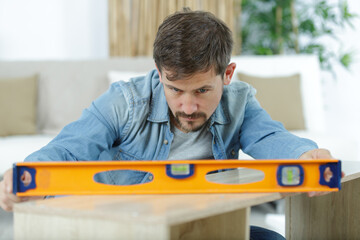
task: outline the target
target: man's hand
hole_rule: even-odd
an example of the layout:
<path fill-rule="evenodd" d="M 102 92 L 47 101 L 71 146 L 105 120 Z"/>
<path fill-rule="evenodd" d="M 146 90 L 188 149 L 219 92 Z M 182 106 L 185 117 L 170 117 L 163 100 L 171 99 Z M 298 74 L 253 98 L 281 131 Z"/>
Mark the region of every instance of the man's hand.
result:
<path fill-rule="evenodd" d="M 6 211 L 12 211 L 13 209 L 13 205 L 16 203 L 22 202 L 30 200 L 34 200 L 44 198 L 42 197 L 18 197 L 12 193 L 13 189 L 12 169 L 8 169 L 4 174 L 3 180 L 0 183 L 0 207 L 2 208 Z M 25 172 L 23 176 L 21 178 L 25 185 L 30 183 L 31 181 L 31 175 L 27 172 Z"/>
<path fill-rule="evenodd" d="M 331 154 L 329 150 L 325 149 L 315 149 L 311 150 L 302 154 L 299 158 L 300 159 L 305 159 L 303 160 L 310 159 L 308 160 L 315 159 L 334 159 Z M 329 168 L 326 168 L 324 172 L 324 176 L 325 180 L 329 181 L 332 178 L 333 174 Z M 328 192 L 309 192 L 308 195 L 310 197 L 319 196 L 324 195 L 330 193 Z M 345 175 L 343 171 L 342 173 L 342 177 L 346 176 Z"/>

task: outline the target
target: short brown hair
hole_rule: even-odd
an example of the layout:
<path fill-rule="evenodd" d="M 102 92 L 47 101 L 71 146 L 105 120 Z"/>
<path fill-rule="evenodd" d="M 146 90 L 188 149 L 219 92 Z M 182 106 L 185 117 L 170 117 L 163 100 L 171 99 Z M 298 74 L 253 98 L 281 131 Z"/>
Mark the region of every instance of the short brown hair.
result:
<path fill-rule="evenodd" d="M 184 9 L 184 11 L 173 14 L 167 17 L 159 27 L 154 44 L 153 53 L 153 57 L 160 72 L 164 69 L 171 72 L 171 76 L 166 76 L 170 80 L 176 80 L 189 77 L 194 74 L 200 72 L 205 72 L 214 67 L 216 75 L 223 75 L 230 61 L 233 44 L 232 34 L 230 30 L 223 21 L 215 17 L 212 13 L 200 11 L 192 11 L 189 9 Z"/>

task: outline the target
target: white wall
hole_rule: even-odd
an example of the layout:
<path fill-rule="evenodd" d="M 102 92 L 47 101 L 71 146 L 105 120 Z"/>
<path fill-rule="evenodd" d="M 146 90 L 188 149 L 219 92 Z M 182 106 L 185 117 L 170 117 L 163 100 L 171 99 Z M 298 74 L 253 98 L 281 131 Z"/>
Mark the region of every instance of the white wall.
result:
<path fill-rule="evenodd" d="M 335 79 L 328 73 L 323 73 L 323 81 L 324 97 L 328 114 L 327 117 L 328 127 L 331 131 L 350 135 L 360 139 L 360 76 L 360 17 L 353 20 L 354 30 L 350 27 L 343 29 L 339 28 L 336 33 L 337 37 L 341 40 L 341 44 L 336 46 L 345 51 L 352 50 L 354 53 L 355 58 L 349 72 L 337 63 L 333 64 L 336 75 Z M 360 15 L 360 1 L 356 0 L 348 0 L 350 12 Z"/>
<path fill-rule="evenodd" d="M 0 0 L 0 60 L 37 60 L 60 59 L 75 59 L 104 58 L 108 58 L 108 42 L 107 1 L 99 0 L 30 0 Z"/>

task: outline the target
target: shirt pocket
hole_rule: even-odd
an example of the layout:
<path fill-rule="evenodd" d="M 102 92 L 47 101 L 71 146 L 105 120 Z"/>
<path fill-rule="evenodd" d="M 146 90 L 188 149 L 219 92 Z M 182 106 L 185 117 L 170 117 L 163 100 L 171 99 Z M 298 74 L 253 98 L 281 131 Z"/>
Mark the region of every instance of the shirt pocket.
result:
<path fill-rule="evenodd" d="M 139 157 L 131 153 L 127 152 L 122 149 L 119 149 L 117 153 L 114 157 L 114 160 L 142 160 L 144 160 Z"/>

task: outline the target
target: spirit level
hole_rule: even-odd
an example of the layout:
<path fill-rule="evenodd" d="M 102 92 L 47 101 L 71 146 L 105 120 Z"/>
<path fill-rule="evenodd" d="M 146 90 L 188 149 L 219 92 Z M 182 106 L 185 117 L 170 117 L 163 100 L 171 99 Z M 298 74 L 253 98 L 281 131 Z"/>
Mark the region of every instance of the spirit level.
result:
<path fill-rule="evenodd" d="M 336 191 L 340 190 L 341 170 L 341 160 L 250 160 L 246 161 L 238 160 L 200 160 L 158 161 L 89 161 L 67 162 L 25 162 L 13 164 L 13 193 L 19 196 L 52 195 L 117 194 L 174 194 L 197 193 L 231 193 L 254 192 L 297 192 L 320 191 Z M 153 176 L 150 182 L 132 185 L 112 185 L 95 182 L 94 177 L 97 173 L 114 170 L 130 170 L 147 172 Z M 217 170 L 225 170 L 247 168 L 258 170 L 264 173 L 263 178 L 256 182 L 235 184 L 212 182 L 207 179 L 208 174 Z M 31 176 L 31 182 L 25 185 L 20 178 L 27 170 Z M 329 170 L 333 173 L 330 181 L 324 177 L 324 173 Z"/>

